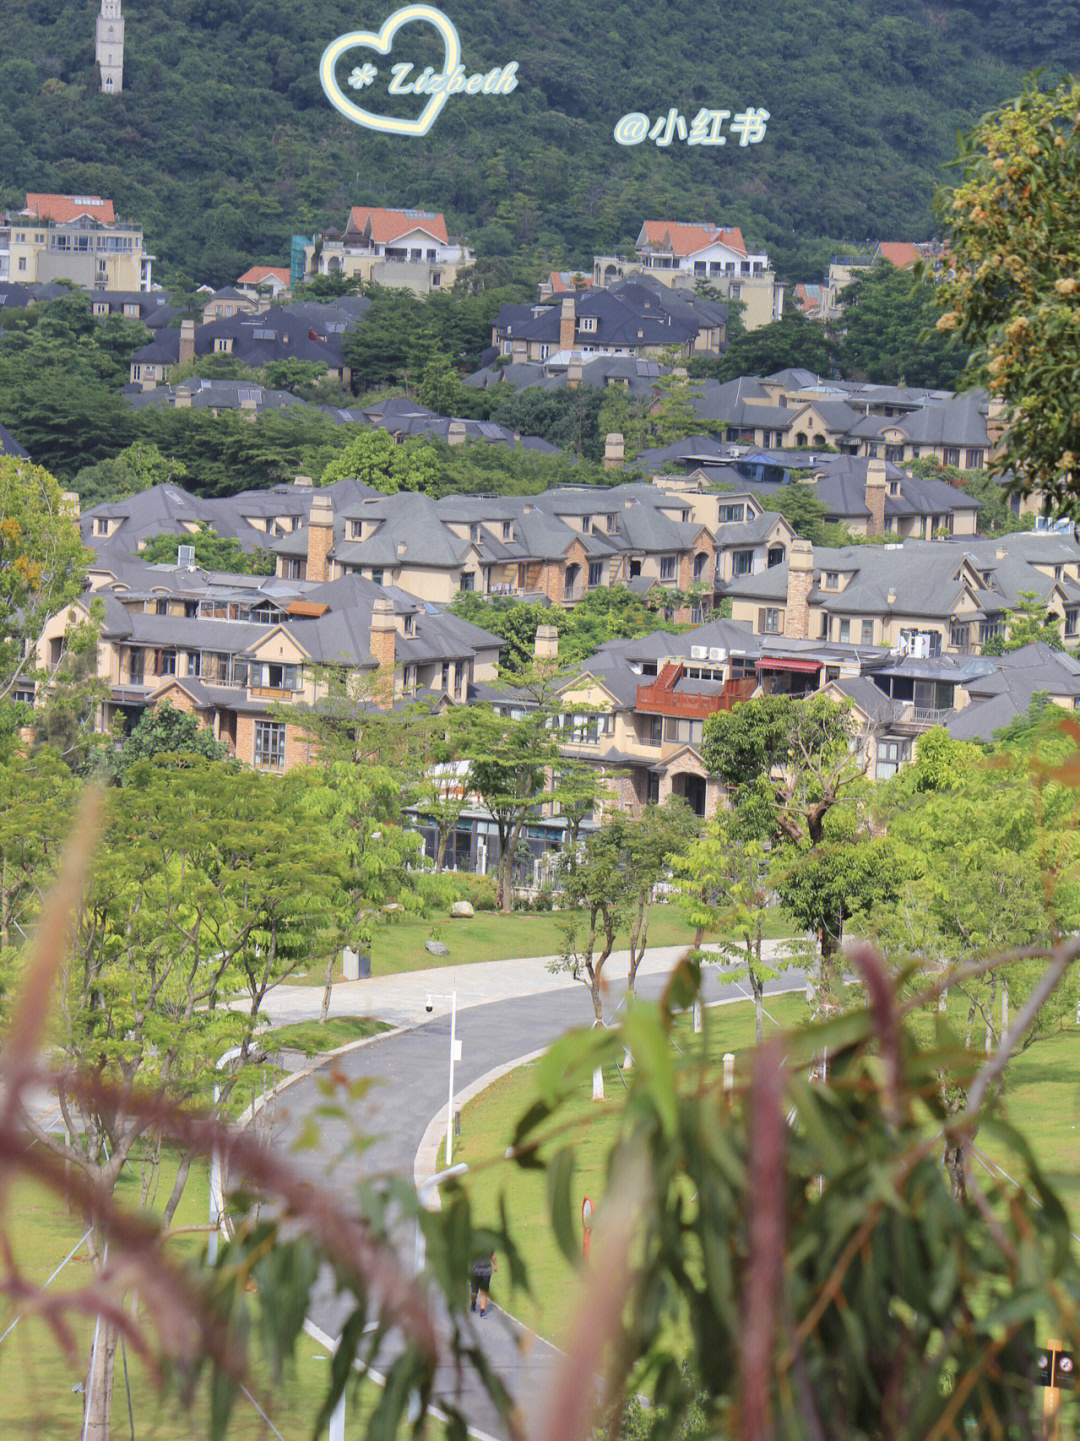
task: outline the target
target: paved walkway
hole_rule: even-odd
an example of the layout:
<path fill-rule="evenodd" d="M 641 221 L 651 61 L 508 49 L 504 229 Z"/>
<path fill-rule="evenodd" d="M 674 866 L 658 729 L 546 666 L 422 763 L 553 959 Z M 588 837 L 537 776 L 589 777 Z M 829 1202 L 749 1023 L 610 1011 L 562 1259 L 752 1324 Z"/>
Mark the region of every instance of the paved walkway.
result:
<path fill-rule="evenodd" d="M 399 1023 L 403 1029 L 340 1054 L 332 1064 L 350 1080 L 366 1078 L 376 1082 L 345 1119 L 321 1118 L 318 1147 L 295 1152 L 294 1160 L 314 1179 L 348 1198 L 361 1180 L 388 1173 L 411 1178 L 430 1120 L 447 1105 L 449 1002 L 440 998 L 429 1018 L 424 1006 L 428 990 L 446 992 L 459 985 L 457 1028 L 463 1051 L 455 1073 L 455 1100 L 489 1072 L 546 1046 L 570 1027 L 591 1022 L 591 1006 L 584 984 L 547 972 L 543 958 L 444 968 L 334 986 L 333 1014 L 370 1014 Z M 524 1404 L 543 1394 L 558 1353 L 553 1346 L 523 1331 L 496 1306 L 476 1335 L 512 1395 Z M 291 1083 L 261 1113 L 259 1124 L 278 1146 L 298 1137 L 305 1117 L 326 1101 L 320 1087 L 322 1066 Z M 447 1365 L 437 1377 L 436 1395 L 460 1405 L 478 1431 L 501 1440 L 506 1434 L 493 1407 L 470 1373 L 460 1377 Z M 278 1023 L 319 1013 L 321 988 L 289 987 L 274 993 L 267 1011 Z M 684 948 L 658 948 L 648 953 L 639 972 L 639 991 L 646 996 L 658 996 L 670 967 Z M 310 1318 L 328 1337 L 338 1337 L 344 1314 L 343 1304 L 327 1291 L 315 1303 Z M 608 1018 L 621 1004 L 626 968 L 625 951 L 607 963 L 611 986 L 604 1002 Z M 735 999 L 745 988 L 710 969 L 706 983 L 706 1000 Z M 772 992 L 801 987 L 802 972 L 790 971 L 768 987 Z M 375 1138 L 363 1150 L 348 1147 L 357 1134 Z M 463 1258 L 463 1289 L 469 1258 Z M 770 943 L 769 956 L 775 956 L 777 943 Z"/>
<path fill-rule="evenodd" d="M 330 1012 L 332 1016 L 370 1015 L 397 1025 L 409 1025 L 450 1010 L 449 994 L 456 990 L 459 1008 L 541 993 L 576 991 L 587 1000 L 585 985 L 566 972 L 552 973 L 547 967 L 557 957 L 545 956 L 445 966 L 348 982 L 338 981 L 332 989 Z M 321 1015 L 322 986 L 282 985 L 269 994 L 262 1012 L 275 1026 L 317 1018 Z M 667 974 L 686 946 L 648 948 L 638 970 L 639 979 Z M 628 951 L 614 951 L 603 971 L 612 987 L 624 987 L 628 963 Z M 787 954 L 784 941 L 765 941 L 763 948 L 764 958 L 771 963 Z M 432 998 L 432 1012 L 426 1012 L 427 998 Z"/>

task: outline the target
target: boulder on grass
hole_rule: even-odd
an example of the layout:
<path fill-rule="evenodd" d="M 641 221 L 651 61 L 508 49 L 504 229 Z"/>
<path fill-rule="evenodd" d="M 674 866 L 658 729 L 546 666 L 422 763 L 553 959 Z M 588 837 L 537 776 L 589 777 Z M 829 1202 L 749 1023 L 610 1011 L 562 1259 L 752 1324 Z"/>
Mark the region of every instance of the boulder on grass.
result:
<path fill-rule="evenodd" d="M 425 942 L 425 950 L 434 956 L 444 956 L 449 954 L 449 949 L 444 943 L 434 940 L 429 940 Z"/>
<path fill-rule="evenodd" d="M 450 914 L 452 918 L 473 918 L 475 914 L 473 905 L 466 900 L 460 900 L 453 903 L 450 910 Z"/>

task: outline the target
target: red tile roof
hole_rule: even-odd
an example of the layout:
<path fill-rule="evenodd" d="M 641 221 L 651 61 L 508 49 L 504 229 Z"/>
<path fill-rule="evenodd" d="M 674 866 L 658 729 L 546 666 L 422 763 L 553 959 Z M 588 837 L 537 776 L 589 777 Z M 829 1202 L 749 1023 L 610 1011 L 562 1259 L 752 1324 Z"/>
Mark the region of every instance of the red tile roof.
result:
<path fill-rule="evenodd" d="M 645 221 L 643 228 L 647 242 L 652 245 L 671 249 L 676 256 L 689 256 L 718 242 L 743 255 L 747 253 L 740 227 L 723 229 L 715 226 L 656 221 Z"/>
<path fill-rule="evenodd" d="M 877 248 L 878 255 L 899 268 L 905 268 L 919 261 L 922 257 L 915 244 L 908 242 L 880 242 Z"/>
<path fill-rule="evenodd" d="M 352 207 L 347 230 L 364 232 L 370 219 L 372 241 L 378 243 L 391 243 L 414 230 L 421 229 L 443 244 L 450 244 L 443 214 L 416 210 L 397 210 L 367 207 Z"/>
<path fill-rule="evenodd" d="M 272 277 L 276 277 L 283 285 L 288 286 L 292 277 L 289 267 L 253 266 L 237 279 L 237 284 L 257 285 Z"/>
<path fill-rule="evenodd" d="M 21 213 L 40 219 L 50 219 L 62 223 L 71 221 L 83 215 L 88 215 L 107 224 L 115 223 L 113 202 L 97 196 L 73 196 L 37 193 L 27 193 L 25 210 Z"/>
<path fill-rule="evenodd" d="M 549 281 L 553 293 L 566 292 L 575 292 L 581 289 L 587 289 L 592 287 L 593 281 L 591 276 L 569 271 L 554 271 L 550 273 Z M 575 280 L 580 282 L 575 285 Z"/>

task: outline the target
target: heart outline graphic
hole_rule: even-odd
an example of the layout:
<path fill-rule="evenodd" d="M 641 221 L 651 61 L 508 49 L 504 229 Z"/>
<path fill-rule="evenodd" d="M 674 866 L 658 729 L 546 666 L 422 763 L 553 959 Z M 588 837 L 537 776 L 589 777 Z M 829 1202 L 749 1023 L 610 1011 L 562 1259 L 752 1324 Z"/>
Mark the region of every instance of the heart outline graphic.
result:
<path fill-rule="evenodd" d="M 389 55 L 394 37 L 402 26 L 417 21 L 429 22 L 440 34 L 444 43 L 444 75 L 451 76 L 461 59 L 461 42 L 456 28 L 444 13 L 429 5 L 413 4 L 395 11 L 384 23 L 378 32 L 363 31 L 351 32 L 333 41 L 323 53 L 320 63 L 320 80 L 325 94 L 333 106 L 348 119 L 364 127 L 386 133 L 420 136 L 425 135 L 440 113 L 448 97 L 445 90 L 432 96 L 417 119 L 411 120 L 377 115 L 356 104 L 343 94 L 335 76 L 334 67 L 343 53 L 357 46 L 372 49 L 382 55 Z"/>

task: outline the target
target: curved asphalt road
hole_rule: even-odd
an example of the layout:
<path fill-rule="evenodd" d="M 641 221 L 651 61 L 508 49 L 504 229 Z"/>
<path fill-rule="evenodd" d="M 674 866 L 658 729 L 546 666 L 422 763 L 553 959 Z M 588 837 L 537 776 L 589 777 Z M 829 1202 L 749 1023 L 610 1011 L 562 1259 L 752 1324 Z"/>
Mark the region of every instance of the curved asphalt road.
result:
<path fill-rule="evenodd" d="M 318 1147 L 294 1153 L 295 1162 L 315 1178 L 349 1198 L 360 1180 L 387 1173 L 412 1178 L 415 1156 L 429 1122 L 447 1100 L 448 1013 L 328 1061 L 351 1081 L 368 1077 L 375 1083 L 346 1121 L 320 1117 Z M 569 1028 L 591 1023 L 591 1006 L 584 985 L 458 1009 L 457 1034 L 462 1042 L 462 1058 L 454 1070 L 459 1092 L 492 1069 L 548 1045 Z M 524 1331 L 496 1307 L 476 1333 L 512 1396 L 524 1403 L 544 1393 L 546 1377 L 559 1356 L 554 1347 Z M 325 1081 L 325 1066 L 297 1081 L 268 1103 L 259 1117 L 259 1128 L 278 1145 L 288 1145 L 296 1138 L 306 1117 L 327 1101 L 319 1082 Z M 450 1365 L 438 1375 L 436 1394 L 459 1405 L 476 1429 L 501 1440 L 508 1433 L 473 1375 L 458 1376 Z M 336 1341 L 347 1307 L 328 1294 L 314 1305 L 309 1319 Z M 705 1000 L 734 999 L 747 994 L 745 989 L 706 970 Z M 766 987 L 770 993 L 802 988 L 803 972 L 792 969 Z M 651 998 L 659 996 L 666 978 L 656 974 L 639 978 L 638 993 Z M 611 986 L 604 1016 L 608 1019 L 621 999 L 621 987 Z M 376 1139 L 360 1151 L 346 1149 L 359 1133 Z M 463 1288 L 469 1259 L 463 1258 Z"/>

